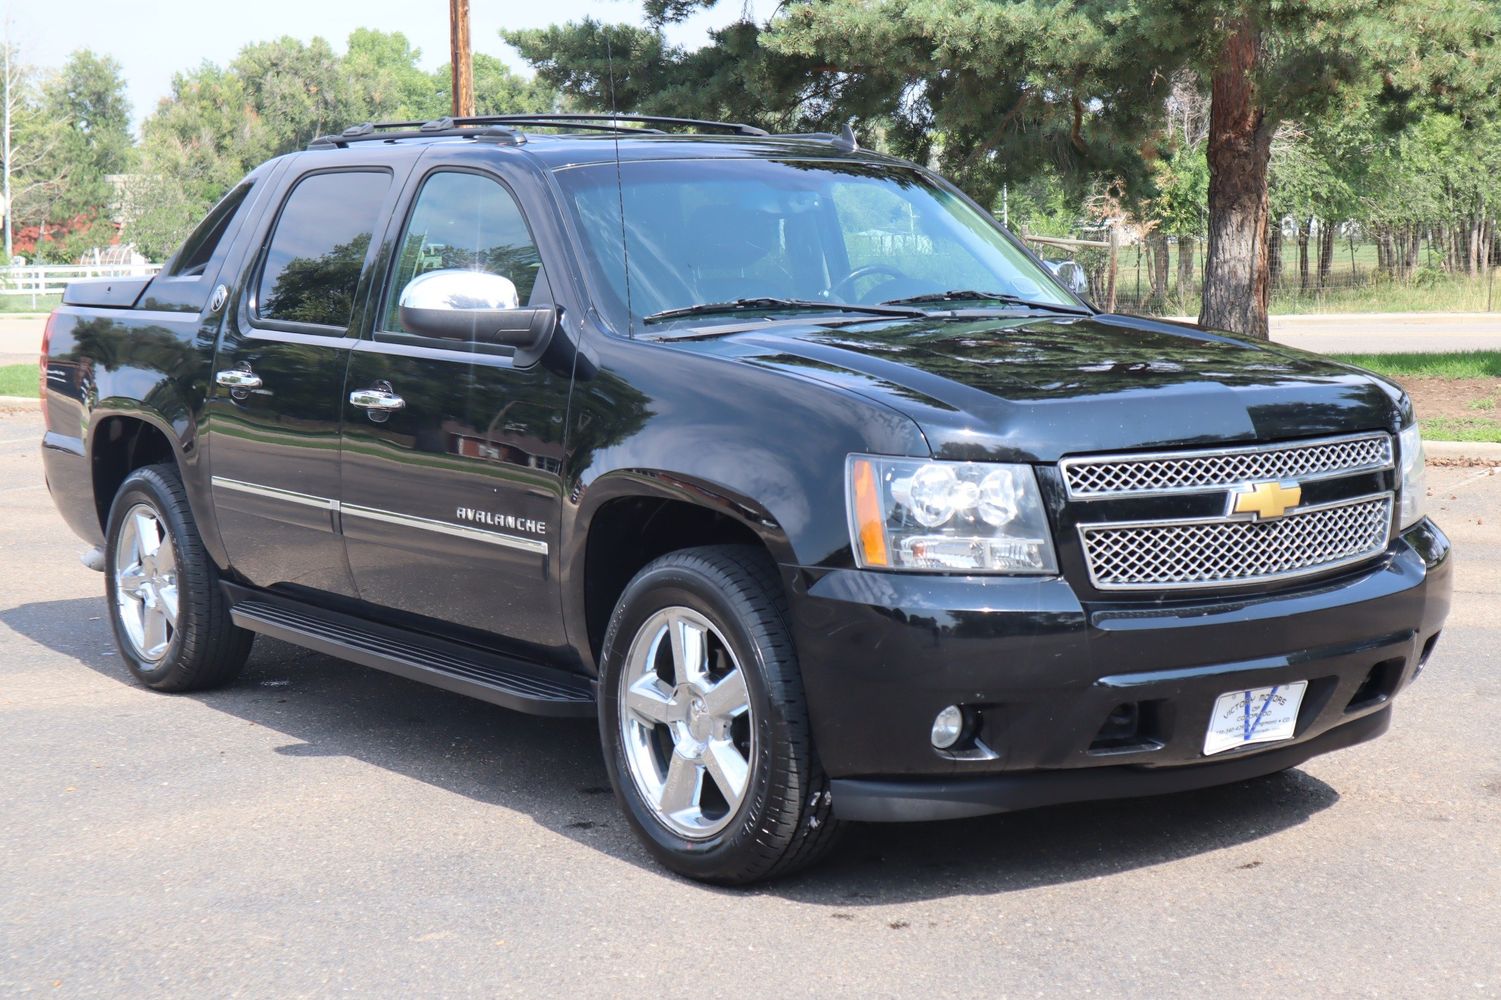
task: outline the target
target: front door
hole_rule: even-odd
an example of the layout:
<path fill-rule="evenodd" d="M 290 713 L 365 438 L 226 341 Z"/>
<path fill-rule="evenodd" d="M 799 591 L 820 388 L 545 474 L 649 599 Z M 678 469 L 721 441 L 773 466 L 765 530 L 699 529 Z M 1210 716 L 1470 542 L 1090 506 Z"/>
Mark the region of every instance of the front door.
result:
<path fill-rule="evenodd" d="M 378 297 L 373 333 L 353 350 L 345 395 L 341 518 L 350 565 L 360 597 L 373 604 L 515 640 L 523 646 L 563 646 L 556 574 L 564 422 L 571 372 L 550 368 L 545 360 L 517 368 L 508 348 L 414 335 L 403 328 L 398 305 L 402 290 L 415 276 L 439 269 L 485 270 L 511 279 L 523 306 L 551 303 L 548 283 L 526 222 L 511 192 L 490 174 L 440 168 L 426 177 L 404 215 L 384 293 Z"/>
<path fill-rule="evenodd" d="M 366 286 L 372 239 L 392 191 L 391 171 L 370 169 L 316 172 L 299 178 L 287 194 L 227 312 L 208 391 L 209 453 L 214 501 L 221 535 L 233 567 L 256 586 L 285 585 L 352 596 L 351 582 L 335 518 L 339 488 L 339 438 L 345 370 L 361 319 L 357 305 Z"/>

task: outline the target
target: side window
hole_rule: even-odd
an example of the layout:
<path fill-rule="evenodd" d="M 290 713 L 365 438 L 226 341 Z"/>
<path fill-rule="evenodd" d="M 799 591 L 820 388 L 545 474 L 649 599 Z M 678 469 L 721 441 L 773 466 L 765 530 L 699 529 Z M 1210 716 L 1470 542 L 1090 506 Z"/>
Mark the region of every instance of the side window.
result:
<path fill-rule="evenodd" d="M 355 294 L 366 255 L 391 176 L 383 171 L 317 173 L 301 180 L 287 198 L 269 242 L 257 288 L 256 311 L 258 319 L 347 328 L 352 317 Z"/>
<path fill-rule="evenodd" d="M 471 173 L 449 171 L 432 174 L 423 184 L 403 237 L 386 304 L 382 330 L 405 333 L 398 310 L 401 292 L 413 278 L 440 268 L 485 271 L 506 277 L 516 286 L 520 304 L 532 303 L 535 293 L 547 295 L 547 287 L 538 288 L 541 261 L 522 215 L 512 195 L 495 180 Z"/>
<path fill-rule="evenodd" d="M 253 181 L 245 181 L 235 188 L 216 205 L 190 235 L 174 257 L 167 273 L 167 277 L 189 277 L 202 275 L 239 208 L 243 204 L 253 185 Z"/>

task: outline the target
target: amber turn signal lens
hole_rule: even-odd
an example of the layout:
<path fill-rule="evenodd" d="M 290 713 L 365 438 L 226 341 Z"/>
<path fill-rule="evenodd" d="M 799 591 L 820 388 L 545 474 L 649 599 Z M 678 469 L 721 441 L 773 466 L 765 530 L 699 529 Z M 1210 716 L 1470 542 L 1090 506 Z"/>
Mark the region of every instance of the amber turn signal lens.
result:
<path fill-rule="evenodd" d="M 856 459 L 853 464 L 854 505 L 857 530 L 863 564 L 868 567 L 890 566 L 890 562 L 883 523 L 882 508 L 874 465 L 868 460 Z"/>

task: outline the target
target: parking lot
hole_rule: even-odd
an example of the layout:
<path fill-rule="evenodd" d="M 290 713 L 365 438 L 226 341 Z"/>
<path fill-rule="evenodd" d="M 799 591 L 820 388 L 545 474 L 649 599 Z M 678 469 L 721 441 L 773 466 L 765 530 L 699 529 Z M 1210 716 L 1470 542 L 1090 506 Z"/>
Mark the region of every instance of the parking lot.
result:
<path fill-rule="evenodd" d="M 38 413 L 0 415 L 0 995 L 73 996 L 492 996 L 1501 997 L 1501 604 L 1501 477 L 1483 468 L 1430 468 L 1433 514 L 1457 545 L 1457 592 L 1449 625 L 1423 678 L 1399 700 L 1392 731 L 1381 740 L 1241 785 L 1151 800 L 1076 806 L 939 825 L 852 828 L 832 862 L 804 876 L 747 891 L 710 889 L 664 874 L 634 842 L 607 789 L 593 725 L 529 718 L 263 639 L 238 685 L 204 695 L 165 697 L 135 686 L 112 648 L 99 574 L 86 570 L 42 483 Z"/>

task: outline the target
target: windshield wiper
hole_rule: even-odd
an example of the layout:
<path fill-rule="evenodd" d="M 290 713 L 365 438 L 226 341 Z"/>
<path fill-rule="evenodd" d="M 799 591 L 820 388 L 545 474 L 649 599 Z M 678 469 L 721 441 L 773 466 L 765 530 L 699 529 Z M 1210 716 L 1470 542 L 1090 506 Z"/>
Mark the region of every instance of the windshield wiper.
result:
<path fill-rule="evenodd" d="M 960 289 L 899 298 L 883 302 L 882 305 L 897 306 L 930 303 L 944 303 L 969 300 L 991 301 L 1037 309 L 1061 312 L 1080 315 L 1088 315 L 1087 311 L 1081 307 L 1064 304 L 1029 300 L 1015 294 L 985 291 Z"/>
<path fill-rule="evenodd" d="M 905 317 L 924 316 L 922 309 L 902 308 L 900 303 L 884 303 L 877 305 L 867 305 L 774 297 L 754 297 L 722 302 L 699 304 L 660 311 L 644 317 L 643 323 L 650 324 L 682 317 L 765 310 L 807 310 L 848 312 Z"/>

